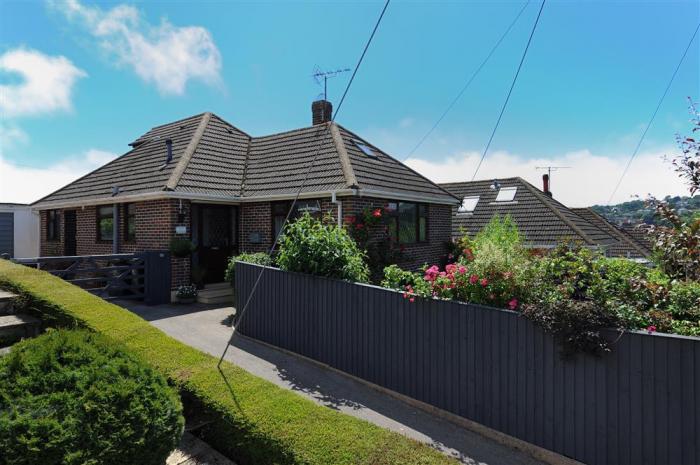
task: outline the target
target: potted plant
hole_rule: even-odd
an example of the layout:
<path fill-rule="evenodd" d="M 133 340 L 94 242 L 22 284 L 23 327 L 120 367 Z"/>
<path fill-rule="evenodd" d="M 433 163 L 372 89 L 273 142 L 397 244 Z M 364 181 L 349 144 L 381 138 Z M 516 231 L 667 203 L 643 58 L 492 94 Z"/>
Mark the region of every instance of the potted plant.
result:
<path fill-rule="evenodd" d="M 195 302 L 198 294 L 198 290 L 196 285 L 193 284 L 189 285 L 185 285 L 179 286 L 176 292 L 176 295 L 178 303 L 186 304 L 190 304 Z"/>
<path fill-rule="evenodd" d="M 169 249 L 171 253 L 174 257 L 183 258 L 188 257 L 195 251 L 196 247 L 191 240 L 183 237 L 174 237 L 170 242 Z"/>

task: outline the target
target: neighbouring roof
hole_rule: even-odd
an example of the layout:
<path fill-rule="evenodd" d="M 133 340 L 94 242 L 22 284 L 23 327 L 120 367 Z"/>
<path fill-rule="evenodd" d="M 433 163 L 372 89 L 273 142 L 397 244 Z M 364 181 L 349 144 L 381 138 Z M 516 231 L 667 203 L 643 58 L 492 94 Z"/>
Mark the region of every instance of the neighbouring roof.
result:
<path fill-rule="evenodd" d="M 459 207 L 453 207 L 452 228 L 453 237 L 459 237 L 465 234 L 472 236 L 481 230 L 497 214 L 503 217 L 509 215 L 517 225 L 524 238 L 526 244 L 533 247 L 552 247 L 564 241 L 570 240 L 579 241 L 588 246 L 608 246 L 617 242 L 609 233 L 590 223 L 560 203 L 520 177 L 502 179 L 439 184 L 460 199 L 471 198 L 465 204 L 466 208 L 463 213 L 458 213 Z M 500 198 L 511 199 L 514 187 L 515 193 L 511 200 L 497 201 L 499 191 L 503 189 Z M 495 180 L 499 183 L 501 189 L 492 189 Z M 474 207 L 474 198 L 478 196 L 478 200 Z"/>
<path fill-rule="evenodd" d="M 648 245 L 640 242 L 625 230 L 619 228 L 610 222 L 605 218 L 590 208 L 572 208 L 573 211 L 587 221 L 595 225 L 617 239 L 618 242 L 610 246 L 606 251 L 606 255 L 612 257 L 621 257 L 633 259 L 647 259 L 651 256 L 651 251 Z"/>
<path fill-rule="evenodd" d="M 53 205 L 87 202 L 116 201 L 130 195 L 178 193 L 185 197 L 209 196 L 233 200 L 274 198 L 294 195 L 303 183 L 302 193 L 326 192 L 356 189 L 363 195 L 388 198 L 411 198 L 428 202 L 456 204 L 458 200 L 445 190 L 350 131 L 335 123 L 327 123 L 263 137 L 252 137 L 212 113 L 205 113 L 155 127 L 129 144 L 132 148 L 129 152 L 36 202 L 33 206 L 49 208 Z M 166 140 L 172 140 L 172 160 L 166 163 Z M 305 182 L 306 169 L 315 158 L 314 164 Z M 114 187 L 120 188 L 115 196 Z"/>

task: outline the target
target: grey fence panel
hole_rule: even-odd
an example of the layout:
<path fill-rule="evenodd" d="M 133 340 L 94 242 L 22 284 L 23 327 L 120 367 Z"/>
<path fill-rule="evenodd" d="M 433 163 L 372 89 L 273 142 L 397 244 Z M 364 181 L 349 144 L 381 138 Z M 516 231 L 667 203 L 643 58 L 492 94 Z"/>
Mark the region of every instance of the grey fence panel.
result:
<path fill-rule="evenodd" d="M 700 339 L 658 334 L 627 333 L 620 337 L 610 331 L 611 340 L 616 339 L 612 352 L 599 358 L 583 355 L 564 361 L 554 340 L 539 328 L 515 312 L 453 302 L 418 299 L 412 304 L 400 293 L 371 286 L 348 283 L 267 268 L 245 316 L 238 324 L 239 332 L 314 359 L 361 378 L 532 443 L 589 464 L 698 464 L 700 455 Z M 247 299 L 262 267 L 239 262 L 236 267 L 236 298 L 240 309 Z"/>

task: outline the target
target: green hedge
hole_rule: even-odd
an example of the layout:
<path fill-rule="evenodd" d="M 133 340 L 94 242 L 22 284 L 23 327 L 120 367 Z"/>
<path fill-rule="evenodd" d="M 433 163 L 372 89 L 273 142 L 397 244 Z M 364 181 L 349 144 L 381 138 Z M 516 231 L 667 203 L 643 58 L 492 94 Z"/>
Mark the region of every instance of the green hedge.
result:
<path fill-rule="evenodd" d="M 179 387 L 185 399 L 215 420 L 202 431 L 205 439 L 217 449 L 235 459 L 240 464 L 423 464 L 456 463 L 430 447 L 369 423 L 321 406 L 257 377 L 227 362 L 217 369 L 217 359 L 171 338 L 133 313 L 99 298 L 44 272 L 0 260 L 0 286 L 22 294 L 28 307 L 48 320 L 64 325 L 83 327 L 99 332 L 120 343 L 150 363 Z"/>

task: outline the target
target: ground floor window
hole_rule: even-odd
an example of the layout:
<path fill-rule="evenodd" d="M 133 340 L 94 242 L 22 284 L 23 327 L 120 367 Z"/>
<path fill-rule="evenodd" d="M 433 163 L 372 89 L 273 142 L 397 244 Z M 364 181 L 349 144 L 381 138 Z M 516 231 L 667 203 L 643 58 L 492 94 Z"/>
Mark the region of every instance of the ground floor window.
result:
<path fill-rule="evenodd" d="M 393 240 L 401 244 L 408 244 L 420 242 L 424 242 L 428 240 L 428 205 L 409 202 L 389 202 L 386 207 L 386 211 L 390 218 L 389 223 L 389 233 Z"/>
<path fill-rule="evenodd" d="M 113 239 L 114 226 L 113 221 L 113 206 L 102 206 L 97 208 L 97 241 L 112 241 Z"/>
<path fill-rule="evenodd" d="M 272 229 L 273 239 L 277 237 L 283 226 L 283 225 L 293 201 L 286 201 L 282 202 L 275 202 L 271 204 L 272 214 Z M 320 202 L 317 200 L 298 200 L 295 204 L 294 209 L 290 215 L 289 221 L 292 221 L 300 216 L 305 212 L 309 213 L 313 216 L 320 217 L 321 211 Z"/>
<path fill-rule="evenodd" d="M 124 229 L 124 234 L 125 240 L 131 242 L 135 241 L 136 237 L 136 211 L 135 204 L 126 204 L 124 210 L 125 214 Z"/>
<path fill-rule="evenodd" d="M 50 241 L 56 241 L 60 240 L 60 210 L 47 210 L 46 227 L 46 239 Z"/>

